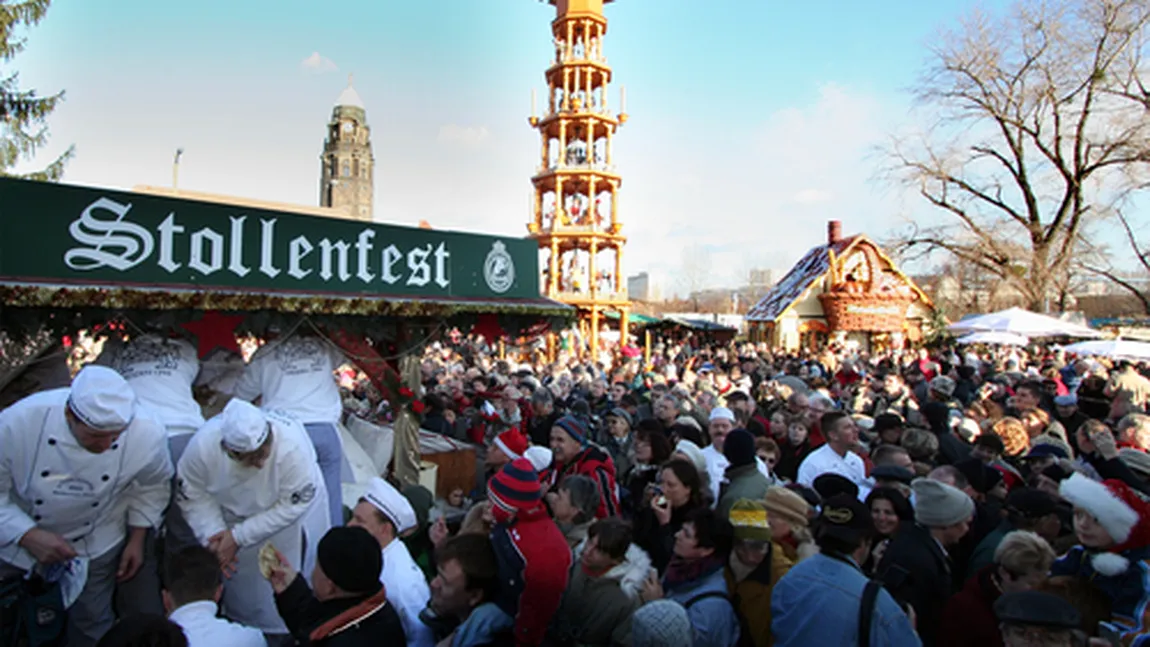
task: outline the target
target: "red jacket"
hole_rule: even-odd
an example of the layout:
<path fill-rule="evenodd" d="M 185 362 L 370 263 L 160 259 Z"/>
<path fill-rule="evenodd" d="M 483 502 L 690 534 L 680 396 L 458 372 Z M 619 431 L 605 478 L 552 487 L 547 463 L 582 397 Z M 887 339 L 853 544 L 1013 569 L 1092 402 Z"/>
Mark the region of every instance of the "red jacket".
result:
<path fill-rule="evenodd" d="M 616 479 L 615 467 L 613 461 L 607 452 L 595 446 L 588 446 L 574 460 L 567 464 L 553 464 L 551 468 L 541 473 L 541 480 L 549 491 L 554 491 L 565 476 L 577 474 L 589 477 L 599 486 L 600 502 L 596 512 L 596 520 L 619 515 L 619 496 Z"/>
<path fill-rule="evenodd" d="M 950 598 L 943 610 L 936 647 L 1004 647 L 999 627 L 999 623 L 993 610 L 993 605 L 1001 594 L 991 577 L 997 566 L 992 564 L 979 570 L 977 574 L 970 578 L 959 592 Z"/>
<path fill-rule="evenodd" d="M 564 536 L 548 515 L 546 508 L 540 506 L 527 512 L 519 512 L 510 525 L 497 524 L 490 534 L 497 560 L 501 587 L 496 603 L 502 610 L 515 619 L 514 634 L 516 647 L 535 647 L 541 644 L 551 620 L 558 610 L 568 583 L 572 555 Z"/>

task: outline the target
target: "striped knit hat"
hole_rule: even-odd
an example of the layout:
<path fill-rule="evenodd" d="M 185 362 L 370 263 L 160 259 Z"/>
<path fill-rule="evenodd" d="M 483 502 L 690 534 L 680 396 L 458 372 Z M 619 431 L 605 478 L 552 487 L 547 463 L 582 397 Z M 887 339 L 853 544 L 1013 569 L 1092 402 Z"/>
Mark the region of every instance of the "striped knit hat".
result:
<path fill-rule="evenodd" d="M 588 433 L 587 429 L 581 421 L 572 416 L 565 416 L 557 421 L 554 426 L 562 429 L 575 440 L 585 446 L 588 444 Z"/>
<path fill-rule="evenodd" d="M 537 473 L 527 459 L 519 458 L 505 465 L 489 480 L 487 490 L 488 496 L 493 505 L 508 513 L 533 509 L 539 505 L 543 494 Z"/>

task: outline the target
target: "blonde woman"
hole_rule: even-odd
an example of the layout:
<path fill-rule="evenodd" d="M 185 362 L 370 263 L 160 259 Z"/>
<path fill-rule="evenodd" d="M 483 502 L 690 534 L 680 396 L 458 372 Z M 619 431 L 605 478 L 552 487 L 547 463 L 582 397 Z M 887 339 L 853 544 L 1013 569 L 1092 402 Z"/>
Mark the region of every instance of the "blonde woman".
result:
<path fill-rule="evenodd" d="M 982 568 L 977 575 L 969 579 L 961 591 L 952 597 L 943 611 L 937 647 L 956 647 L 972 645 L 1002 645 L 999 623 L 993 609 L 995 601 L 1003 594 L 1032 590 L 1045 580 L 1055 558 L 1054 549 L 1041 537 L 1034 532 L 1018 530 L 1007 534 L 996 549 L 994 563 Z"/>

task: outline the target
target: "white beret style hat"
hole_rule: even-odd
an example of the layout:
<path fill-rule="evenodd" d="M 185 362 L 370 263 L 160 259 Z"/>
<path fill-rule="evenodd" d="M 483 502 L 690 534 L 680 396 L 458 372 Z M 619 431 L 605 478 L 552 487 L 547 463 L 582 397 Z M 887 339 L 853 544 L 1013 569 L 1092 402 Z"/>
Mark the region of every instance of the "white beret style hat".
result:
<path fill-rule="evenodd" d="M 364 499 L 379 509 L 395 526 L 397 534 L 401 534 L 417 526 L 417 517 L 409 501 L 397 490 L 382 478 L 374 477 L 368 484 Z"/>
<path fill-rule="evenodd" d="M 269 432 L 269 424 L 263 412 L 252 404 L 238 399 L 232 399 L 227 404 L 222 413 L 222 423 L 221 427 L 223 444 L 230 450 L 240 453 L 246 453 L 254 451 L 260 447 L 266 440 Z"/>
<path fill-rule="evenodd" d="M 89 365 L 80 370 L 72 382 L 68 402 L 68 408 L 81 423 L 98 431 L 109 432 L 121 431 L 129 425 L 134 418 L 136 407 L 136 397 L 132 388 L 122 376 L 110 368 L 96 365 Z"/>

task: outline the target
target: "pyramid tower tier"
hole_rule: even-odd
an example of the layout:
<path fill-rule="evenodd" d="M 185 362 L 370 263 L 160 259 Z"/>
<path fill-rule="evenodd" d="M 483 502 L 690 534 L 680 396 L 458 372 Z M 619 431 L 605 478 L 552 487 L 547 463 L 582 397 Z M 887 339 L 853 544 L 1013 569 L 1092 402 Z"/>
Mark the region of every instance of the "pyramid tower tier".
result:
<path fill-rule="evenodd" d="M 610 176 L 617 179 L 614 156 L 615 124 L 592 118 L 570 119 L 561 117 L 551 123 L 539 123 L 540 137 L 540 162 L 536 169 L 536 177 L 563 170 L 578 170 Z"/>
<path fill-rule="evenodd" d="M 541 281 L 547 296 L 575 305 L 603 304 L 625 305 L 628 301 L 622 274 L 622 261 L 625 239 L 608 240 L 595 237 L 576 238 L 557 236 L 540 236 L 539 240 L 541 253 Z"/>

